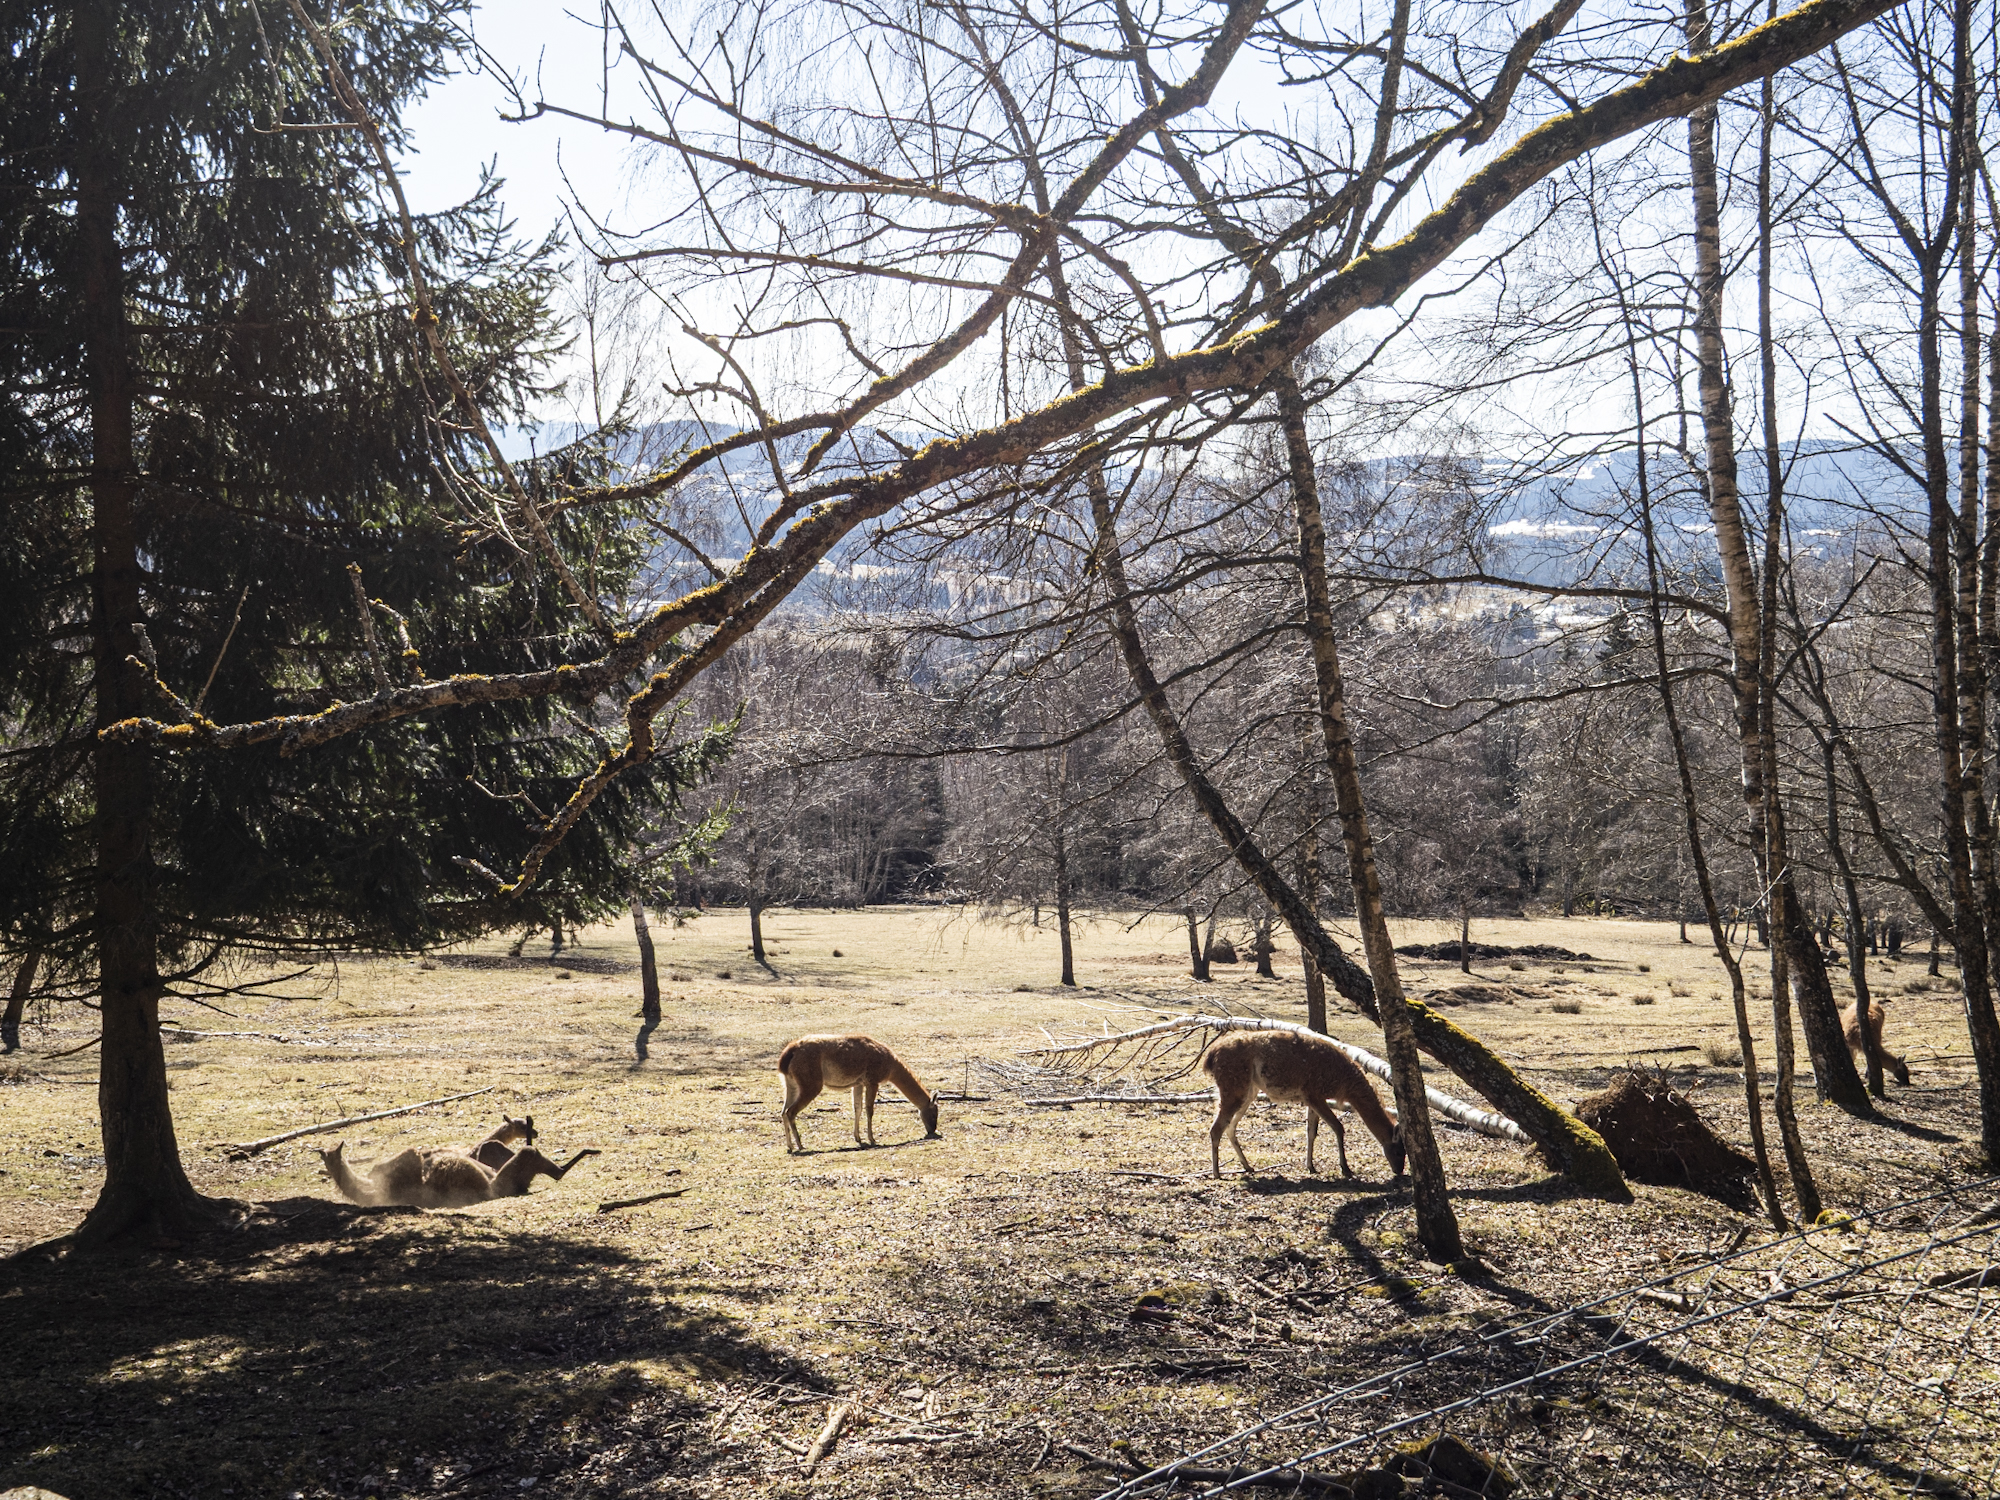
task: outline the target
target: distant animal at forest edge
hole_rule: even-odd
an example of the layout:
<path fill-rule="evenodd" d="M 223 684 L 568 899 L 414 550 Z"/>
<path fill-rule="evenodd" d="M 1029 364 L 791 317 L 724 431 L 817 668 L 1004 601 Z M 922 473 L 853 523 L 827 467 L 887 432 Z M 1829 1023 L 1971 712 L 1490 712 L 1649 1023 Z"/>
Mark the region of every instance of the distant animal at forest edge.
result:
<path fill-rule="evenodd" d="M 851 1088 L 854 1112 L 854 1138 L 857 1144 L 875 1145 L 873 1117 L 878 1090 L 884 1082 L 893 1084 L 918 1110 L 925 1128 L 925 1139 L 937 1137 L 938 1105 L 905 1064 L 886 1046 L 863 1035 L 810 1035 L 790 1042 L 781 1052 L 777 1065 L 784 1082 L 785 1100 L 781 1116 L 788 1152 L 804 1151 L 796 1116 L 826 1088 Z M 867 1124 L 866 1141 L 862 1132 L 864 1092 Z"/>
<path fill-rule="evenodd" d="M 1908 1086 L 1910 1079 L 1909 1069 L 1904 1058 L 1888 1051 L 1882 1044 L 1882 1033 L 1885 1016 L 1884 1007 L 1878 1002 L 1871 1001 L 1868 1010 L 1868 1024 L 1875 1045 L 1882 1057 L 1883 1063 L 1901 1085 Z M 1866 1063 L 1866 1050 L 1857 1015 L 1858 1005 L 1841 1007 L 1840 1015 L 1847 1043 L 1852 1051 Z"/>
<path fill-rule="evenodd" d="M 1275 1102 L 1302 1102 L 1308 1110 L 1307 1172 L 1315 1173 L 1314 1148 L 1318 1124 L 1323 1120 L 1335 1134 L 1343 1177 L 1354 1177 L 1344 1150 L 1344 1129 L 1332 1105 L 1348 1103 L 1381 1144 L 1393 1173 L 1399 1177 L 1405 1169 L 1406 1153 L 1400 1126 L 1387 1114 L 1366 1074 L 1330 1041 L 1296 1032 L 1231 1032 L 1210 1045 L 1200 1063 L 1214 1084 L 1218 1106 L 1210 1132 L 1213 1175 L 1220 1177 L 1219 1148 L 1225 1133 L 1247 1175 L 1253 1172 L 1236 1135 L 1237 1122 L 1261 1093 Z"/>
<path fill-rule="evenodd" d="M 321 1153 L 327 1173 L 344 1196 L 363 1206 L 411 1206 L 427 1208 L 456 1208 L 490 1200 L 525 1195 L 535 1177 L 545 1175 L 558 1181 L 584 1157 L 600 1154 L 595 1148 L 586 1148 L 560 1166 L 531 1146 L 512 1152 L 496 1170 L 468 1152 L 447 1148 L 412 1148 L 370 1166 L 361 1177 L 345 1164 L 343 1142 Z M 498 1144 L 502 1151 L 506 1146 L 490 1137 L 479 1149 Z"/>

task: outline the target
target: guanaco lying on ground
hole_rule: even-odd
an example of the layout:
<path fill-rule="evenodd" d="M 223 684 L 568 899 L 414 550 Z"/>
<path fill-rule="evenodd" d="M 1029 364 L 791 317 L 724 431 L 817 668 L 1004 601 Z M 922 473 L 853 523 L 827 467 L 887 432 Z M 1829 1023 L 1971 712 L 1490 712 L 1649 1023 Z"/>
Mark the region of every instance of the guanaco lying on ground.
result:
<path fill-rule="evenodd" d="M 826 1088 L 851 1088 L 854 1108 L 854 1138 L 857 1144 L 874 1145 L 873 1117 L 878 1090 L 884 1082 L 893 1084 L 920 1112 L 927 1138 L 937 1137 L 937 1104 L 906 1065 L 887 1047 L 866 1036 L 811 1035 L 790 1042 L 779 1055 L 778 1068 L 785 1083 L 785 1101 L 782 1117 L 788 1152 L 805 1150 L 796 1121 L 799 1112 Z M 865 1092 L 867 1135 L 865 1143 L 861 1132 Z"/>
<path fill-rule="evenodd" d="M 1882 1057 L 1883 1063 L 1899 1084 L 1908 1086 L 1910 1078 L 1909 1070 L 1905 1059 L 1890 1052 L 1882 1045 L 1882 1033 L 1885 1016 L 1884 1007 L 1878 1002 L 1870 1001 L 1868 1021 L 1875 1045 Z M 1866 1049 L 1857 1018 L 1857 1005 L 1842 1007 L 1839 1013 L 1849 1048 L 1866 1064 Z"/>
<path fill-rule="evenodd" d="M 559 1180 L 585 1156 L 600 1154 L 595 1148 L 585 1148 L 560 1167 L 531 1146 L 512 1153 L 497 1170 L 465 1152 L 442 1148 L 411 1148 L 367 1168 L 365 1178 L 357 1176 L 343 1160 L 344 1142 L 320 1154 L 328 1174 L 345 1197 L 364 1206 L 413 1206 L 429 1208 L 454 1208 L 495 1199 L 526 1195 L 535 1176 L 544 1175 Z"/>
<path fill-rule="evenodd" d="M 470 1155 L 482 1164 L 497 1172 L 515 1155 L 514 1143 L 518 1141 L 532 1148 L 537 1134 L 531 1115 L 516 1119 L 502 1114 L 501 1125 L 471 1150 Z"/>
<path fill-rule="evenodd" d="M 1274 1102 L 1302 1102 L 1308 1110 L 1307 1171 L 1315 1172 L 1314 1149 L 1318 1125 L 1323 1120 L 1335 1133 L 1343 1177 L 1354 1177 L 1344 1150 L 1344 1128 L 1332 1105 L 1348 1103 L 1381 1144 L 1393 1173 L 1401 1176 L 1407 1158 L 1400 1128 L 1386 1112 L 1367 1076 L 1331 1042 L 1295 1032 L 1231 1032 L 1211 1045 L 1200 1061 L 1216 1088 L 1217 1110 L 1210 1132 L 1213 1175 L 1220 1176 L 1219 1147 L 1225 1133 L 1247 1175 L 1253 1172 L 1237 1137 L 1237 1123 L 1261 1092 Z"/>

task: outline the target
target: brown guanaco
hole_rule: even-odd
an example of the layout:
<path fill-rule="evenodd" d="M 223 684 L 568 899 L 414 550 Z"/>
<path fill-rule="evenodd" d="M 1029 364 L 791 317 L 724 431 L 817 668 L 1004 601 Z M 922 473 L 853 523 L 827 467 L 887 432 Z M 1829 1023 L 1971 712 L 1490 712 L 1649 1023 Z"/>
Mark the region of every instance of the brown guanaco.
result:
<path fill-rule="evenodd" d="M 320 1153 L 328 1175 L 346 1198 L 366 1206 L 412 1206 L 428 1208 L 455 1208 L 489 1200 L 525 1195 L 536 1176 L 545 1175 L 558 1180 L 586 1156 L 600 1154 L 595 1148 L 586 1148 L 560 1166 L 531 1146 L 511 1153 L 497 1170 L 471 1154 L 447 1148 L 411 1148 L 366 1168 L 366 1177 L 359 1176 L 344 1162 L 344 1142 Z"/>
<path fill-rule="evenodd" d="M 1344 1150 L 1344 1129 L 1332 1105 L 1348 1103 L 1382 1146 L 1393 1173 L 1402 1175 L 1407 1157 L 1400 1127 L 1386 1112 L 1366 1074 L 1328 1040 L 1291 1031 L 1230 1032 L 1210 1046 L 1200 1062 L 1216 1088 L 1217 1110 L 1210 1132 L 1212 1171 L 1220 1177 L 1219 1148 L 1225 1133 L 1247 1175 L 1253 1172 L 1236 1135 L 1237 1123 L 1261 1092 L 1274 1102 L 1303 1102 L 1308 1112 L 1307 1171 L 1315 1173 L 1314 1148 L 1319 1123 L 1323 1120 L 1334 1131 L 1343 1177 L 1354 1177 Z"/>
<path fill-rule="evenodd" d="M 864 1035 L 810 1035 L 791 1042 L 782 1050 L 777 1064 L 786 1088 L 782 1120 L 788 1151 L 797 1152 L 805 1150 L 796 1121 L 800 1111 L 826 1088 L 851 1088 L 854 1112 L 854 1138 L 857 1144 L 874 1145 L 873 1117 L 878 1090 L 884 1082 L 892 1084 L 919 1110 L 927 1138 L 938 1137 L 936 1102 L 902 1061 L 886 1046 Z M 862 1134 L 864 1095 L 867 1126 L 865 1143 Z"/>
<path fill-rule="evenodd" d="M 1868 1013 L 1868 1024 L 1874 1042 L 1886 1067 L 1901 1085 L 1907 1086 L 1911 1077 L 1904 1058 L 1888 1051 L 1882 1044 L 1882 1033 L 1885 1016 L 1884 1007 L 1878 1002 L 1870 1001 Z M 1842 1008 L 1839 1012 L 1848 1046 L 1866 1064 L 1866 1050 L 1857 1015 L 1858 1006 L 1851 1004 Z"/>
<path fill-rule="evenodd" d="M 471 1150 L 470 1155 L 476 1160 L 496 1172 L 508 1162 L 515 1153 L 514 1142 L 521 1142 L 531 1148 L 534 1144 L 537 1132 L 531 1115 L 516 1119 L 502 1113 L 502 1124 Z"/>

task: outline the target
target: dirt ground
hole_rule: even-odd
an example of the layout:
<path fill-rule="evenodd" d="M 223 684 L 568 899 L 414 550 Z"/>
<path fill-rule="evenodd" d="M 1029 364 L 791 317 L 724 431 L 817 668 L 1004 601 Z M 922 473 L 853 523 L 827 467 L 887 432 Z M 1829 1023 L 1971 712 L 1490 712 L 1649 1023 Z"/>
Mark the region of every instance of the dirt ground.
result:
<path fill-rule="evenodd" d="M 753 963 L 740 911 L 658 929 L 666 1020 L 636 1061 L 637 958 L 630 927 L 598 930 L 552 961 L 544 939 L 515 961 L 498 941 L 422 961 L 352 961 L 225 1014 L 173 1005 L 172 1019 L 204 1035 L 167 1046 L 182 1153 L 199 1188 L 256 1205 L 243 1226 L 209 1243 L 72 1259 L 36 1253 L 0 1265 L 0 1486 L 37 1484 L 77 1500 L 130 1496 L 1094 1495 L 1106 1482 L 1080 1454 L 1169 1456 L 1518 1307 L 1556 1308 L 1726 1241 L 1756 1218 L 1691 1192 L 1642 1187 L 1629 1208 L 1571 1197 L 1526 1149 L 1452 1128 L 1440 1134 L 1466 1237 L 1488 1271 L 1457 1277 L 1414 1256 L 1409 1199 L 1364 1131 L 1348 1131 L 1357 1180 L 1305 1175 L 1301 1112 L 1259 1105 L 1240 1132 L 1260 1176 L 1209 1178 L 1205 1105 L 1033 1108 L 982 1079 L 975 1062 L 1198 1008 L 1304 1018 L 1297 958 L 1281 952 L 1274 982 L 1228 965 L 1206 986 L 1187 977 L 1184 936 L 1167 922 L 1094 921 L 1078 938 L 1079 990 L 1057 987 L 1056 938 L 930 909 L 767 914 L 771 970 Z M 1459 991 L 1452 1014 L 1572 1105 L 1627 1062 L 1665 1069 L 1725 1137 L 1748 1141 L 1721 967 L 1663 923 L 1549 920 L 1476 924 L 1477 941 L 1588 952 L 1570 961 L 1407 962 L 1412 992 Z M 1874 1124 L 1802 1100 L 1802 1122 L 1829 1205 L 1868 1207 L 1970 1177 L 1977 1118 L 1968 1047 L 1954 992 L 1914 955 L 1872 970 L 1889 1010 L 1887 1039 L 1915 1074 Z M 101 1181 L 91 1053 L 49 1057 L 91 1035 L 72 1010 L 0 1065 L 0 1253 L 73 1228 Z M 551 1157 L 594 1146 L 603 1153 L 527 1197 L 451 1213 L 356 1209 L 336 1199 L 317 1152 L 344 1136 L 350 1160 L 480 1139 L 501 1111 L 533 1113 Z M 807 1154 L 782 1149 L 776 1053 L 793 1035 L 865 1031 L 903 1055 L 943 1100 L 940 1140 L 924 1140 L 913 1110 L 885 1092 L 873 1150 L 853 1146 L 845 1097 L 823 1097 L 803 1119 Z M 485 1087 L 478 1097 L 229 1160 L 225 1147 L 303 1125 Z M 842 1404 L 853 1413 L 832 1453 L 807 1476 L 803 1453 Z M 608 1213 L 598 1204 L 680 1186 L 682 1195 Z M 1437 924 L 1405 924 L 1399 942 L 1455 937 Z M 1335 1033 L 1367 1046 L 1367 1022 L 1341 1012 Z M 1769 1069 L 1768 999 L 1759 998 L 1761 1060 Z M 1170 1316 L 1132 1316 L 1150 1294 Z"/>

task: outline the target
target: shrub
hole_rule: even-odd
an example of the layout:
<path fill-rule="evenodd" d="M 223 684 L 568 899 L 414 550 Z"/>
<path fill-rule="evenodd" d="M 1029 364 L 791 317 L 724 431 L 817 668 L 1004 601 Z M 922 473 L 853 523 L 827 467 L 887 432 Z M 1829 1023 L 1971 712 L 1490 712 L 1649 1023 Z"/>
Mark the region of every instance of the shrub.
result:
<path fill-rule="evenodd" d="M 1740 1046 L 1733 1042 L 1709 1041 L 1703 1045 L 1703 1055 L 1711 1066 L 1726 1068 L 1740 1068 L 1744 1065 Z"/>
<path fill-rule="evenodd" d="M 1687 987 L 1677 982 L 1670 982 L 1668 986 L 1669 995 L 1676 997 L 1688 997 L 1691 992 Z"/>
<path fill-rule="evenodd" d="M 725 969 L 716 972 L 716 978 L 723 980 L 730 980 L 733 976 L 730 970 Z"/>
<path fill-rule="evenodd" d="M 1656 1003 L 1655 997 L 1648 994 L 1642 994 L 1633 996 L 1632 1003 L 1636 1006 L 1650 1006 Z"/>
<path fill-rule="evenodd" d="M 1513 971 L 1525 971 L 1527 965 L 1519 959 L 1509 961 L 1508 968 Z"/>
<path fill-rule="evenodd" d="M 1582 1009 L 1582 1001 L 1575 999 L 1562 999 L 1551 1004 L 1550 1009 L 1554 1013 L 1571 1015 L 1580 1014 Z"/>
<path fill-rule="evenodd" d="M 1651 973 L 1651 968 L 1650 964 L 1642 962 L 1637 965 L 1638 972 L 1643 973 Z"/>

